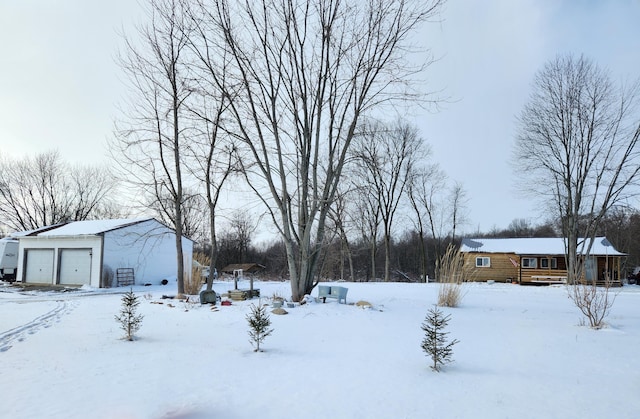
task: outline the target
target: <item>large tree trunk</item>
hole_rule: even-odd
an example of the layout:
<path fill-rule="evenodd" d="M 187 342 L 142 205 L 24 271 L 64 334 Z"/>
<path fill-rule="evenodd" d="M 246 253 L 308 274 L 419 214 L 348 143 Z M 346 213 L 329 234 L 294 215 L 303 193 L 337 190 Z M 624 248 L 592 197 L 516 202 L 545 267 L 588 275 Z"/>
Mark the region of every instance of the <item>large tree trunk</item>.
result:
<path fill-rule="evenodd" d="M 376 274 L 376 264 L 377 244 L 377 240 L 373 237 L 370 248 L 371 270 L 371 279 L 375 282 L 377 278 Z"/>
<path fill-rule="evenodd" d="M 427 282 L 427 268 L 425 239 L 424 238 L 424 233 L 422 229 L 419 230 L 419 235 L 420 269 L 421 277 L 422 281 Z"/>
<path fill-rule="evenodd" d="M 384 242 L 385 252 L 385 264 L 384 279 L 385 283 L 390 281 L 390 276 L 391 256 L 390 258 L 391 251 L 390 240 L 390 236 L 389 234 L 385 234 Z"/>
<path fill-rule="evenodd" d="M 176 236 L 177 268 L 177 291 L 181 296 L 185 291 L 184 280 L 185 274 L 184 257 L 182 244 L 183 236 L 183 218 L 182 207 L 183 201 L 182 168 L 180 152 L 181 144 L 181 136 L 179 126 L 180 117 L 179 114 L 179 96 L 177 84 L 177 74 L 175 64 L 171 66 L 173 73 L 171 80 L 173 88 L 173 150 L 173 156 L 176 182 L 174 202 L 175 206 L 175 220 L 174 220 Z M 189 270 L 191 273 L 191 266 Z"/>
<path fill-rule="evenodd" d="M 216 230 L 215 223 L 215 207 L 210 200 L 209 209 L 210 235 L 211 247 L 209 255 L 210 262 L 209 269 L 209 274 L 207 280 L 206 290 L 211 292 L 214 278 L 214 272 L 216 272 L 216 268 L 218 252 L 218 247 Z"/>

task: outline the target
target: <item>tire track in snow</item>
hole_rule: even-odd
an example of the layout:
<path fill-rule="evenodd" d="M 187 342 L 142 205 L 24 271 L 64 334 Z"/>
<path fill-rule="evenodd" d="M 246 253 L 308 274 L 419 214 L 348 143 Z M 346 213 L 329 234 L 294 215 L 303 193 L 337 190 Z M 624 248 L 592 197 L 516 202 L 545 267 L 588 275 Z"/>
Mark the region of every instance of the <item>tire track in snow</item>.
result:
<path fill-rule="evenodd" d="M 6 352 L 12 347 L 13 342 L 18 341 L 23 341 L 28 335 L 32 335 L 42 328 L 49 328 L 53 322 L 57 322 L 64 315 L 69 313 L 74 308 L 75 304 L 69 304 L 69 302 L 64 300 L 56 300 L 56 307 L 44 314 L 43 314 L 28 322 L 4 332 L 0 333 L 0 352 Z"/>

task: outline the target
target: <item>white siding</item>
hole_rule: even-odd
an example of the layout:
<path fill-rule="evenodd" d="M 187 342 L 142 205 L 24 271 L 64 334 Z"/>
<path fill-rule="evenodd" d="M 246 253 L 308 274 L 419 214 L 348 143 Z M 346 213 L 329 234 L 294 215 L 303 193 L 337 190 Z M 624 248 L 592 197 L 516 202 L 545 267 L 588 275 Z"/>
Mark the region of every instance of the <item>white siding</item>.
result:
<path fill-rule="evenodd" d="M 112 269 L 115 275 L 117 268 L 133 268 L 135 272 L 135 283 L 141 285 L 146 283 L 159 284 L 163 279 L 167 279 L 170 283 L 174 283 L 177 276 L 177 263 L 175 241 L 175 233 L 155 220 L 150 220 L 104 233 L 104 243 L 103 266 Z M 190 271 L 192 260 L 192 252 L 193 244 L 191 240 L 183 238 L 183 251 L 185 255 L 185 267 Z"/>

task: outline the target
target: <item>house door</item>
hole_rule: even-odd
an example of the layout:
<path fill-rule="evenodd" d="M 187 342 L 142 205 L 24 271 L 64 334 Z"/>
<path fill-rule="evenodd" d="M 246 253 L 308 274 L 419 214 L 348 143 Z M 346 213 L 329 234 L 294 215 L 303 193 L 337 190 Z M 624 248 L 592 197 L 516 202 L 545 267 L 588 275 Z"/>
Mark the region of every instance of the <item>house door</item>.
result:
<path fill-rule="evenodd" d="M 25 269 L 26 270 L 24 278 L 25 282 L 40 283 L 53 283 L 53 275 L 54 249 L 25 249 L 26 262 Z"/>
<path fill-rule="evenodd" d="M 91 263 L 92 253 L 91 249 L 61 249 L 60 255 L 59 284 L 76 285 L 91 284 Z"/>
<path fill-rule="evenodd" d="M 597 280 L 597 263 L 595 258 L 593 257 L 589 257 L 585 262 L 585 279 L 588 281 L 593 281 Z"/>

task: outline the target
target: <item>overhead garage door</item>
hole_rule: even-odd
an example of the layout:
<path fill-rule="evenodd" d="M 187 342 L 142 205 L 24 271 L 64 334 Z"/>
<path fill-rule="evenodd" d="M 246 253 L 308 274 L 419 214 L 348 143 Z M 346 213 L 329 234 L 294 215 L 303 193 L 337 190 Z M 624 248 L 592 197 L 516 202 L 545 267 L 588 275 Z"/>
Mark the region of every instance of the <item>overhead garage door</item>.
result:
<path fill-rule="evenodd" d="M 53 249 L 26 249 L 26 267 L 25 282 L 44 283 L 53 283 L 53 277 L 54 253 Z"/>
<path fill-rule="evenodd" d="M 60 249 L 60 270 L 59 283 L 67 285 L 75 285 L 90 284 L 91 266 L 91 249 Z"/>

